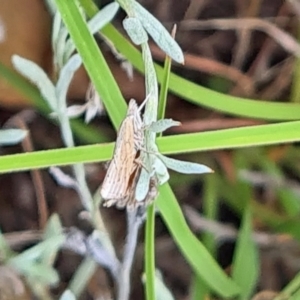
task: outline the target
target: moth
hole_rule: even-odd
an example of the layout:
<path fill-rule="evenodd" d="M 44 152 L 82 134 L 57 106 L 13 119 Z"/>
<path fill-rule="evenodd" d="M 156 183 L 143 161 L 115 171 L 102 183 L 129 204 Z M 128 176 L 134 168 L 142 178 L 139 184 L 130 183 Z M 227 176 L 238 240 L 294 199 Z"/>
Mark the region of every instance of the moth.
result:
<path fill-rule="evenodd" d="M 143 122 L 140 115 L 140 111 L 147 99 L 144 102 L 139 109 L 135 100 L 131 99 L 128 106 L 127 114 L 120 127 L 117 137 L 115 145 L 113 157 L 110 163 L 100 191 L 101 197 L 105 201 L 104 205 L 109 206 L 116 204 L 119 206 L 125 206 L 127 201 L 133 197 L 137 179 L 141 169 L 141 167 L 138 161 L 144 141 L 144 135 Z"/>

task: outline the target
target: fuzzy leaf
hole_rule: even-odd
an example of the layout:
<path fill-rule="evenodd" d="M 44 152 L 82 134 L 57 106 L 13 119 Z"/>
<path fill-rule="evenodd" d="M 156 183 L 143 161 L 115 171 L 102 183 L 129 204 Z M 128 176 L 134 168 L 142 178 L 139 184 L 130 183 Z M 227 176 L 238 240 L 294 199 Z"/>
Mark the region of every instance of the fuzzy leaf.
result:
<path fill-rule="evenodd" d="M 57 103 L 57 99 L 54 85 L 48 77 L 42 68 L 35 63 L 31 61 L 21 57 L 17 55 L 12 55 L 12 62 L 14 66 L 18 71 L 20 73 L 36 85 L 44 98 L 46 99 L 49 105 L 53 111 L 56 111 Z"/>
<path fill-rule="evenodd" d="M 12 145 L 16 144 L 20 142 L 24 139 L 27 134 L 27 132 L 26 130 L 18 129 L 4 129 L 0 130 L 0 146 L 7 145 Z"/>
<path fill-rule="evenodd" d="M 19 264 L 18 266 L 14 266 L 25 278 L 29 278 L 32 281 L 48 285 L 54 285 L 58 283 L 59 281 L 59 277 L 57 271 L 52 267 L 44 264 L 38 263 L 33 263 L 35 262 L 31 263 Z"/>
<path fill-rule="evenodd" d="M 43 235 L 43 240 L 51 239 L 51 238 L 62 234 L 63 230 L 59 216 L 56 214 L 52 214 L 47 223 L 47 225 Z M 52 247 L 48 247 L 50 248 L 44 250 L 39 261 L 49 265 L 52 265 L 61 246 L 61 244 L 57 242 L 56 247 L 56 248 Z"/>
<path fill-rule="evenodd" d="M 162 119 L 152 123 L 148 128 L 149 130 L 153 132 L 158 133 L 162 132 L 169 128 L 174 126 L 178 126 L 182 124 L 181 123 L 177 121 L 175 121 L 171 119 Z"/>
<path fill-rule="evenodd" d="M 76 55 L 72 56 L 65 66 L 62 68 L 59 79 L 58 80 L 56 88 L 58 100 L 58 109 L 60 109 L 65 105 L 66 101 L 66 97 L 69 86 L 74 74 L 78 69 L 80 66 L 82 62 L 81 58 L 78 54 L 74 54 Z"/>
<path fill-rule="evenodd" d="M 65 27 L 61 24 L 61 26 L 56 39 L 54 40 L 53 41 L 53 49 L 54 55 L 53 59 L 56 70 L 58 72 L 60 71 L 65 63 L 69 59 L 71 55 L 74 51 L 74 48 L 70 54 L 66 56 L 67 46 L 70 39 L 68 39 L 68 32 Z"/>
<path fill-rule="evenodd" d="M 168 181 L 169 179 L 169 174 L 166 166 L 164 162 L 158 157 L 156 157 L 154 161 L 153 167 L 154 167 L 155 172 L 158 179 L 159 185 L 161 185 Z"/>
<path fill-rule="evenodd" d="M 181 49 L 175 40 L 171 36 L 162 24 L 150 13 L 138 3 L 139 2 L 134 1 L 134 6 L 136 14 L 136 18 L 140 20 L 143 26 L 159 47 L 170 57 L 175 61 L 182 64 L 184 63 L 184 57 Z"/>
<path fill-rule="evenodd" d="M 134 73 L 133 65 L 128 61 L 127 60 L 123 60 L 122 62 L 121 60 L 121 69 L 124 70 L 127 76 L 131 82 L 133 81 Z"/>
<path fill-rule="evenodd" d="M 38 244 L 24 251 L 18 255 L 10 259 L 10 263 L 16 265 L 17 265 L 38 260 L 42 257 L 45 251 L 48 252 L 51 248 L 54 252 L 62 244 L 64 240 L 64 236 L 62 235 L 58 235 L 54 237 L 53 237 L 41 242 Z"/>
<path fill-rule="evenodd" d="M 166 166 L 168 168 L 183 174 L 196 174 L 209 173 L 213 172 L 213 170 L 206 166 L 201 164 L 189 162 L 178 160 L 164 156 L 160 154 L 156 154 Z"/>
<path fill-rule="evenodd" d="M 99 115 L 104 112 L 104 107 L 99 95 L 95 89 L 94 85 L 92 84 L 91 83 L 86 93 L 87 107 L 85 117 L 85 123 L 89 123 L 92 119 L 96 117 L 97 114 L 100 114 Z"/>
<path fill-rule="evenodd" d="M 0 249 L 1 257 L 2 261 L 5 261 L 9 259 L 9 258 L 13 256 L 13 252 L 10 248 L 2 232 L 0 230 Z"/>
<path fill-rule="evenodd" d="M 159 300 L 173 300 L 175 299 L 168 288 L 165 284 L 163 280 L 161 272 L 158 270 L 156 270 L 155 275 L 155 281 L 156 299 Z"/>
<path fill-rule="evenodd" d="M 110 22 L 115 16 L 119 8 L 119 4 L 116 2 L 112 2 L 101 9 L 88 23 L 89 30 L 90 30 L 93 35 L 97 32 Z"/>
<path fill-rule="evenodd" d="M 60 168 L 56 167 L 51 167 L 49 171 L 51 175 L 59 185 L 64 187 L 76 189 L 78 188 L 78 184 L 77 184 L 76 180 L 69 175 L 63 172 Z"/>
<path fill-rule="evenodd" d="M 66 290 L 62 295 L 59 300 L 76 300 L 75 296 L 74 295 L 70 290 Z"/>
<path fill-rule="evenodd" d="M 53 49 L 54 47 L 57 43 L 60 31 L 62 24 L 62 20 L 58 11 L 56 11 L 54 17 L 52 29 L 52 45 Z"/>
<path fill-rule="evenodd" d="M 136 188 L 135 193 L 135 197 L 137 201 L 143 201 L 145 198 L 148 192 L 149 188 L 150 178 L 151 176 L 148 171 L 143 168 L 141 171 L 141 172 Z"/>
<path fill-rule="evenodd" d="M 86 103 L 82 105 L 74 105 L 67 107 L 67 116 L 70 118 L 76 118 L 82 115 L 86 111 L 88 107 L 87 103 Z"/>
<path fill-rule="evenodd" d="M 139 19 L 137 18 L 131 17 L 127 17 L 123 22 L 123 26 L 133 43 L 137 45 L 141 45 L 142 43 L 146 43 L 148 40 L 148 36 L 141 23 Z"/>

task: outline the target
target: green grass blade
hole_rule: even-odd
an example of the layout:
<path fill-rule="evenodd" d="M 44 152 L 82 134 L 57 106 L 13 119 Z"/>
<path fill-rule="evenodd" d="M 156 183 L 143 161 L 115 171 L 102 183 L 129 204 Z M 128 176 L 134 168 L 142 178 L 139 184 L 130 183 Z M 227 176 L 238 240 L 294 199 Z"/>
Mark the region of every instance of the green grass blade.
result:
<path fill-rule="evenodd" d="M 251 210 L 250 206 L 246 206 L 244 213 L 242 225 L 239 233 L 233 261 L 233 267 L 232 276 L 234 280 L 241 288 L 241 294 L 239 299 L 249 299 L 256 285 L 259 273 L 259 267 L 258 250 L 256 245 L 252 237 L 252 225 Z"/>
<path fill-rule="evenodd" d="M 295 300 L 300 299 L 300 273 L 298 273 L 290 283 L 281 291 L 279 295 L 274 298 L 274 300 L 282 300 L 286 299 Z"/>
<path fill-rule="evenodd" d="M 291 122 L 286 122 L 266 125 L 250 126 L 240 128 L 219 130 L 200 133 L 195 133 L 169 136 L 159 139 L 158 140 L 159 149 L 164 154 L 171 154 L 213 150 L 220 149 L 231 149 L 243 147 L 268 145 L 299 141 L 300 139 L 300 121 L 293 121 Z"/>
<path fill-rule="evenodd" d="M 174 196 L 172 191 L 168 185 L 165 185 L 160 188 L 160 195 L 156 202 L 163 218 L 172 236 L 185 257 L 197 275 L 202 278 L 205 283 L 214 291 L 223 297 L 231 297 L 237 295 L 239 292 L 239 288 L 233 281 L 228 278 L 198 239 L 190 230 L 186 223 L 186 222 L 179 206 Z"/>
<path fill-rule="evenodd" d="M 199 133 L 183 134 L 158 138 L 157 143 L 162 154 L 172 154 L 205 151 L 220 149 L 231 149 L 261 145 L 270 145 L 274 144 L 298 141 L 300 140 L 300 121 L 294 121 L 275 124 L 254 126 L 232 129 L 221 130 Z M 109 160 L 112 152 L 113 144 L 102 144 L 98 145 L 82 146 L 71 149 L 59 149 L 29 153 L 9 155 L 0 157 L 0 173 L 4 173 L 37 168 L 43 168 L 55 165 L 57 166 L 74 164 L 80 162 L 84 163 Z"/>
<path fill-rule="evenodd" d="M 33 152 L 29 153 L 16 154 L 3 156 L 0 156 L 0 173 L 6 173 L 18 171 L 22 171 L 34 169 L 45 168 L 52 166 L 58 166 L 71 165 L 76 163 L 85 162 L 105 161 L 110 160 L 113 148 L 113 143 L 109 144 L 105 144 L 88 146 L 83 146 L 71 148 L 66 149 L 66 148 Z"/>

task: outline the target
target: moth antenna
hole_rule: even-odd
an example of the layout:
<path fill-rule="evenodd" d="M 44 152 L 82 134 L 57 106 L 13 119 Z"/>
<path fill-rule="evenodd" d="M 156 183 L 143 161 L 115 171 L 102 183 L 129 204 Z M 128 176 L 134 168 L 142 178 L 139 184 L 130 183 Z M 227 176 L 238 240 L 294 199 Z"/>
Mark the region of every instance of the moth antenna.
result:
<path fill-rule="evenodd" d="M 145 99 L 141 104 L 138 109 L 138 112 L 140 112 L 142 108 L 143 108 L 150 98 L 152 94 L 150 92 Z"/>

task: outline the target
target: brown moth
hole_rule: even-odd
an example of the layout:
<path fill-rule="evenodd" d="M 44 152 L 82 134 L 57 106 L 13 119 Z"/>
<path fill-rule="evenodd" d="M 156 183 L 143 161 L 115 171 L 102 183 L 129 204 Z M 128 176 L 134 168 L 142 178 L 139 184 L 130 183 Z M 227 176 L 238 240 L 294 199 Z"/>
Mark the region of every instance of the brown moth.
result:
<path fill-rule="evenodd" d="M 129 211 L 132 211 L 136 209 L 140 206 L 146 206 L 154 201 L 158 194 L 158 190 L 157 188 L 158 184 L 157 180 L 155 176 L 150 177 L 149 185 L 147 188 L 147 193 L 144 199 L 137 201 L 135 195 L 136 188 L 142 166 L 140 164 L 137 166 L 137 170 L 132 179 L 132 181 L 130 184 L 130 189 L 128 195 L 124 198 L 113 202 L 115 203 L 117 208 L 122 208 L 126 207 Z"/>
<path fill-rule="evenodd" d="M 108 168 L 107 173 L 103 182 L 100 192 L 102 199 L 105 201 L 104 206 L 110 206 L 116 203 L 125 206 L 128 199 L 132 197 L 133 190 L 136 184 L 136 181 L 140 172 L 141 167 L 137 161 L 140 155 L 140 153 L 144 140 L 144 134 L 143 123 L 140 115 L 140 111 L 135 100 L 131 99 L 128 106 L 127 114 L 120 127 L 115 145 L 114 154 Z"/>

